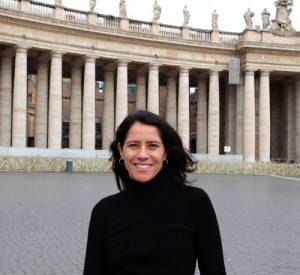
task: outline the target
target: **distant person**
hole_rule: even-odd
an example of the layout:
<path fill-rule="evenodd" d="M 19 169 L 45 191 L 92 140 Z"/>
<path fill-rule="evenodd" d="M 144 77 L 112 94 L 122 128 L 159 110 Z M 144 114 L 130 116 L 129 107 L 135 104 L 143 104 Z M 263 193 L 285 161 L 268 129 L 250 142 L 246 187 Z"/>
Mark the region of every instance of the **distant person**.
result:
<path fill-rule="evenodd" d="M 226 275 L 224 263 L 221 240 L 216 216 L 211 202 L 207 194 L 201 189 L 187 185 L 186 174 L 195 170 L 195 164 L 189 154 L 184 150 L 181 138 L 171 126 L 159 116 L 146 111 L 138 111 L 126 117 L 117 130 L 115 140 L 111 143 L 112 161 L 112 168 L 120 192 L 105 198 L 95 205 L 92 212 L 89 229 L 84 269 L 83 275 L 194 275 L 197 259 L 200 272 L 204 275 Z"/>

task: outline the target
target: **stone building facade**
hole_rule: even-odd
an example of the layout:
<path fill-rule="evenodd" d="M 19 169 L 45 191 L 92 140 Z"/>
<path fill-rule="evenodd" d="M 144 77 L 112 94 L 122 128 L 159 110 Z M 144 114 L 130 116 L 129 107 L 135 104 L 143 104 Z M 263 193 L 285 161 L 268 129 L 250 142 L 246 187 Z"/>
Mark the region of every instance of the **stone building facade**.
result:
<path fill-rule="evenodd" d="M 180 27 L 161 24 L 157 21 L 147 22 L 130 19 L 74 10 L 58 5 L 49 5 L 27 0 L 0 0 L 0 146 L 9 146 L 17 148 L 33 147 L 55 149 L 67 148 L 89 150 L 108 149 L 116 128 L 127 114 L 137 109 L 145 109 L 161 115 L 176 129 L 182 138 L 185 147 L 194 153 L 218 156 L 224 153 L 224 146 L 230 146 L 232 154 L 242 155 L 245 162 L 270 161 L 300 162 L 300 34 L 289 27 L 288 32 L 273 19 L 273 28 L 265 25 L 262 30 L 248 27 L 241 33 L 222 32 L 217 29 L 207 30 L 192 28 L 186 25 Z M 239 58 L 239 83 L 229 85 L 229 63 L 232 58 Z"/>

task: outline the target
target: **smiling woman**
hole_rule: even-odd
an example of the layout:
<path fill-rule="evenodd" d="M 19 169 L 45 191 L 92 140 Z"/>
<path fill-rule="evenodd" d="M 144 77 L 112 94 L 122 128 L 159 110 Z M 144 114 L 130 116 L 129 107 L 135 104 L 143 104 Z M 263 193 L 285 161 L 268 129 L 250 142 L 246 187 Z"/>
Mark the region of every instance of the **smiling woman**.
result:
<path fill-rule="evenodd" d="M 138 111 L 125 118 L 118 128 L 115 140 L 111 143 L 112 159 L 112 167 L 120 192 L 101 200 L 93 209 L 89 229 L 84 271 L 84 275 L 131 275 L 135 274 L 152 275 L 194 275 L 197 260 L 201 274 L 210 275 L 225 275 L 225 269 L 220 234 L 215 213 L 208 195 L 201 189 L 186 185 L 186 173 L 194 171 L 195 164 L 188 152 L 184 150 L 181 139 L 177 133 L 168 123 L 158 116 L 152 113 L 144 111 Z"/>

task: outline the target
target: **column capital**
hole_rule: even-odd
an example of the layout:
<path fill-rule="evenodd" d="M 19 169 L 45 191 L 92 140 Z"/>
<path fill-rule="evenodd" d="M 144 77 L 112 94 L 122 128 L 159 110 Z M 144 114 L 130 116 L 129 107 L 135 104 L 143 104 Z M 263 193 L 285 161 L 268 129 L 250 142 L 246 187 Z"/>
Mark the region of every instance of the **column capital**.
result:
<path fill-rule="evenodd" d="M 222 71 L 218 69 L 213 69 L 215 68 L 209 70 L 209 72 L 210 75 L 220 75 L 218 74 Z"/>
<path fill-rule="evenodd" d="M 200 72 L 200 73 L 196 75 L 198 81 L 202 80 L 206 80 L 208 78 L 209 74 L 208 72 Z"/>
<path fill-rule="evenodd" d="M 116 64 L 114 63 L 110 63 L 104 66 L 105 71 L 109 71 L 113 72 L 116 68 Z"/>
<path fill-rule="evenodd" d="M 30 47 L 26 45 L 23 45 L 19 44 L 21 45 L 16 45 L 15 47 L 16 53 L 26 53 Z"/>
<path fill-rule="evenodd" d="M 171 69 L 166 72 L 168 73 L 166 73 L 168 78 L 176 78 L 178 75 L 178 68 L 174 69 Z"/>
<path fill-rule="evenodd" d="M 96 56 L 92 55 L 87 55 L 84 57 L 85 63 L 95 63 L 96 61 Z"/>
<path fill-rule="evenodd" d="M 299 82 L 300 80 L 300 75 L 296 75 L 295 77 L 295 81 Z"/>
<path fill-rule="evenodd" d="M 50 60 L 50 55 L 46 53 L 42 54 L 37 57 L 38 62 L 41 63 L 48 63 Z"/>
<path fill-rule="evenodd" d="M 139 67 L 138 67 L 136 71 L 137 74 L 143 74 L 143 75 L 147 73 L 147 65 L 143 65 Z"/>
<path fill-rule="evenodd" d="M 52 52 L 51 50 L 51 57 L 62 58 L 62 56 L 63 56 L 65 52 L 57 50 L 53 50 Z"/>
<path fill-rule="evenodd" d="M 180 75 L 181 74 L 188 74 L 191 68 L 192 67 L 183 66 L 179 68 Z"/>
<path fill-rule="evenodd" d="M 254 75 L 255 74 L 255 70 L 251 70 L 249 69 L 244 71 L 246 77 L 247 74 L 248 75 Z"/>
<path fill-rule="evenodd" d="M 1 52 L 1 57 L 4 58 L 12 58 L 14 56 L 15 52 L 14 48 L 10 47 L 7 48 L 2 51 Z"/>
<path fill-rule="evenodd" d="M 260 75 L 263 76 L 269 76 L 272 71 L 270 70 L 260 70 Z"/>
<path fill-rule="evenodd" d="M 127 66 L 130 61 L 127 59 L 119 59 L 117 62 L 118 66 L 120 66 L 127 67 Z"/>
<path fill-rule="evenodd" d="M 71 66 L 74 67 L 79 67 L 83 66 L 84 62 L 84 61 L 83 57 L 75 57 L 77 58 L 73 58 L 71 62 Z"/>
<path fill-rule="evenodd" d="M 149 63 L 148 66 L 149 70 L 158 70 L 161 64 L 157 63 Z"/>

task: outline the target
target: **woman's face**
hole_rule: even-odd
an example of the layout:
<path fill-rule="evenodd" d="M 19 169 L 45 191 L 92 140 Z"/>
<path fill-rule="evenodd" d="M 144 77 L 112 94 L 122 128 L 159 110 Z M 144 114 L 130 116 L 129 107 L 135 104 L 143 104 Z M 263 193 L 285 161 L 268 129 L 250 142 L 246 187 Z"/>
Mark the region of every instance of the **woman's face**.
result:
<path fill-rule="evenodd" d="M 150 180 L 156 176 L 162 168 L 163 162 L 166 158 L 166 154 L 164 146 L 159 133 L 158 129 L 154 126 L 143 124 L 139 122 L 135 122 L 131 127 L 128 132 L 123 146 L 119 145 L 120 156 L 124 159 L 124 164 L 127 170 L 130 177 L 135 180 L 141 182 L 146 182 Z"/>

